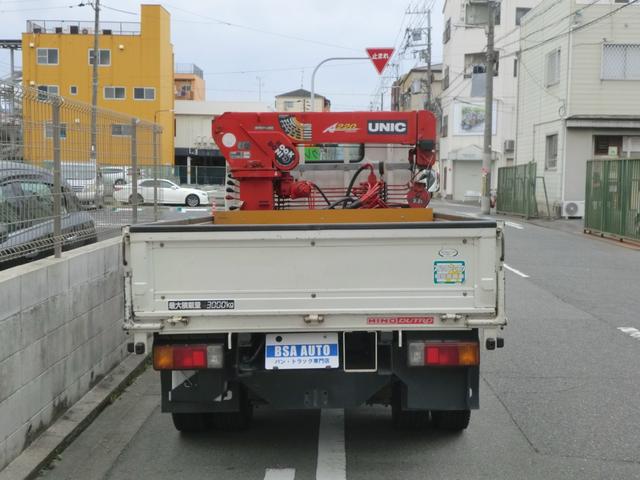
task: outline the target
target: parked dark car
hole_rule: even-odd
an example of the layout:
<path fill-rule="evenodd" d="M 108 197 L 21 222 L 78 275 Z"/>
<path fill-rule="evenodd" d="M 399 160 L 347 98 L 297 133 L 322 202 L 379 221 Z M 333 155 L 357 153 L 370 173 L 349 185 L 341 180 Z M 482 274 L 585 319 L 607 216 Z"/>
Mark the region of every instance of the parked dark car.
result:
<path fill-rule="evenodd" d="M 23 163 L 7 161 L 0 161 L 0 270 L 37 258 L 53 254 L 53 213 L 54 209 L 53 174 L 48 170 Z M 67 183 L 62 182 L 61 223 L 64 250 L 96 242 L 97 238 L 95 223 L 89 214 L 81 209 L 79 200 Z"/>

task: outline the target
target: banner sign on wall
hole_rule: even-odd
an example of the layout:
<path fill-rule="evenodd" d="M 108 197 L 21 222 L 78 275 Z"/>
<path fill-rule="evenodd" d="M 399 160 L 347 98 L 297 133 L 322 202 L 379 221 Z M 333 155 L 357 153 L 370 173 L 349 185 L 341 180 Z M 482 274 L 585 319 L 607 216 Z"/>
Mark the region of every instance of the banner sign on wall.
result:
<path fill-rule="evenodd" d="M 454 104 L 454 122 L 453 135 L 469 135 L 482 136 L 484 133 L 485 119 L 485 107 L 484 100 L 474 101 L 456 101 Z M 496 104 L 494 101 L 493 105 L 492 128 L 492 135 L 496 135 L 497 127 L 497 119 Z"/>

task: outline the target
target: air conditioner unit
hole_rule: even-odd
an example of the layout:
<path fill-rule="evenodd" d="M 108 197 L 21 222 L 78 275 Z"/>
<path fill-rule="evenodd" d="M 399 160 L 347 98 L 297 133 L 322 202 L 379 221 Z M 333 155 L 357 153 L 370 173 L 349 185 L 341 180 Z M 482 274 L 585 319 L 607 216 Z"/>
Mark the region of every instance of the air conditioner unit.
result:
<path fill-rule="evenodd" d="M 505 140 L 504 145 L 504 152 L 513 152 L 515 148 L 515 140 Z"/>
<path fill-rule="evenodd" d="M 584 201 L 565 201 L 562 205 L 562 217 L 567 218 L 584 218 Z"/>

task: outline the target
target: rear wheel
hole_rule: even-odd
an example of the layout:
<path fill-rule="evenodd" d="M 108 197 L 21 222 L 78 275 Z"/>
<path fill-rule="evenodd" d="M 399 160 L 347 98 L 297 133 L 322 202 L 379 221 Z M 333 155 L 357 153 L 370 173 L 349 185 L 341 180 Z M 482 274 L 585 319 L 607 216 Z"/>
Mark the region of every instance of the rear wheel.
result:
<path fill-rule="evenodd" d="M 201 413 L 172 413 L 172 418 L 175 428 L 180 431 L 186 433 L 201 432 L 207 429 L 209 424 L 208 423 L 207 414 Z"/>
<path fill-rule="evenodd" d="M 465 429 L 468 427 L 470 419 L 470 410 L 460 410 L 456 411 L 432 411 L 432 417 L 434 425 L 439 428 L 442 429 L 454 431 L 460 431 Z"/>
<path fill-rule="evenodd" d="M 200 203 L 198 196 L 194 194 L 189 194 L 186 198 L 185 202 L 187 206 L 192 207 L 197 207 Z"/>
<path fill-rule="evenodd" d="M 126 183 L 124 179 L 118 178 L 120 179 L 115 180 L 114 185 L 124 185 Z"/>
<path fill-rule="evenodd" d="M 404 409 L 402 405 L 402 399 L 404 394 L 404 385 L 398 381 L 393 387 L 391 406 L 392 408 L 392 421 L 394 426 L 398 428 L 409 429 L 418 429 L 427 427 L 429 423 L 429 410 L 412 410 Z"/>
<path fill-rule="evenodd" d="M 137 203 L 138 205 L 142 205 L 144 203 L 144 199 L 141 194 L 137 194 Z M 130 195 L 129 199 L 129 203 L 132 204 L 134 203 L 134 196 L 132 195 Z"/>

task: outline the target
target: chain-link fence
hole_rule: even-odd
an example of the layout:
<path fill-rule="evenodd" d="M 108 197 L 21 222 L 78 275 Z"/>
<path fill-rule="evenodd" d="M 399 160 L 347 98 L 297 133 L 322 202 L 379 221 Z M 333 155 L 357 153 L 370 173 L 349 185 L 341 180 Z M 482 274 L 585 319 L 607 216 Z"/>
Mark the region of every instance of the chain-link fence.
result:
<path fill-rule="evenodd" d="M 587 162 L 584 228 L 588 232 L 605 234 L 617 237 L 640 241 L 640 159 L 612 159 L 610 160 L 592 160 Z"/>
<path fill-rule="evenodd" d="M 159 166 L 162 130 L 158 125 L 104 109 L 96 109 L 95 130 L 92 126 L 92 109 L 90 105 L 70 100 L 50 93 L 46 87 L 32 88 L 10 83 L 0 83 L 0 267 L 10 261 L 55 253 L 117 234 L 123 225 L 159 220 L 158 205 L 167 204 L 195 206 L 208 204 L 207 192 L 188 192 L 175 181 L 179 175 L 164 178 L 163 174 L 175 173 L 172 166 Z"/>

